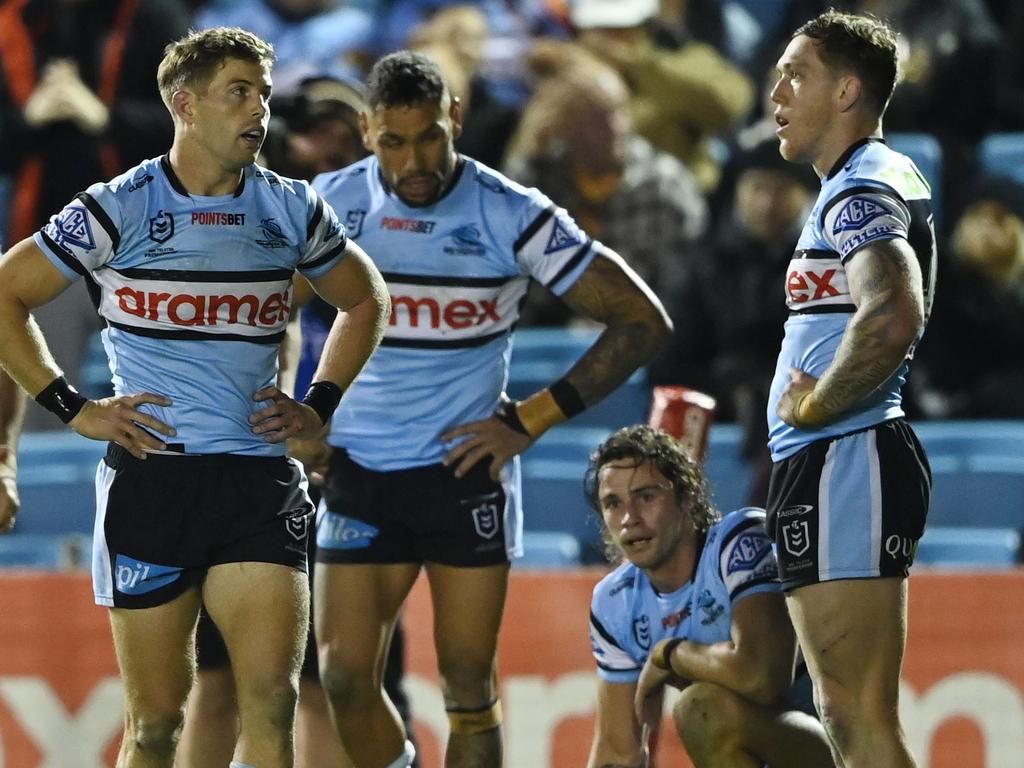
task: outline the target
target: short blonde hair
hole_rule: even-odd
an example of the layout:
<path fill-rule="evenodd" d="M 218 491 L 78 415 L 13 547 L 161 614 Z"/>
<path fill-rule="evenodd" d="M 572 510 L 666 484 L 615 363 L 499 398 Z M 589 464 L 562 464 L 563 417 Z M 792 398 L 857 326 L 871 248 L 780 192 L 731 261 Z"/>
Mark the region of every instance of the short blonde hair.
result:
<path fill-rule="evenodd" d="M 170 108 L 174 93 L 184 87 L 199 89 L 206 86 L 213 78 L 217 69 L 227 58 L 238 58 L 271 67 L 275 59 L 273 46 L 252 33 L 236 27 L 217 27 L 199 31 L 191 30 L 182 38 L 167 45 L 157 73 L 158 87 L 164 103 Z"/>

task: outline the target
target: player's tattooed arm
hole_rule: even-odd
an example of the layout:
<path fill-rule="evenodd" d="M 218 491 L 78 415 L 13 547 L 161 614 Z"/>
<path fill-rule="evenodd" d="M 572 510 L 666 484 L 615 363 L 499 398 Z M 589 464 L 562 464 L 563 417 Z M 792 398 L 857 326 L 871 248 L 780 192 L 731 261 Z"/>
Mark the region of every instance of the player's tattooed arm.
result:
<path fill-rule="evenodd" d="M 605 325 L 605 329 L 594 344 L 571 369 L 566 378 L 576 389 L 587 406 L 595 404 L 624 382 L 635 370 L 649 361 L 668 338 L 671 331 L 671 323 L 661 303 L 651 290 L 617 254 L 607 249 L 602 249 L 576 282 L 562 298 L 576 313 Z"/>
<path fill-rule="evenodd" d="M 863 400 L 888 379 L 900 366 L 915 342 L 924 324 L 923 280 L 919 264 L 908 243 L 900 238 L 873 243 L 859 251 L 845 264 L 852 298 L 857 308 L 848 325 L 832 363 L 818 380 L 801 372 L 794 372 L 792 382 L 780 402 L 779 413 L 789 423 L 801 426 L 817 426 L 829 423 Z"/>

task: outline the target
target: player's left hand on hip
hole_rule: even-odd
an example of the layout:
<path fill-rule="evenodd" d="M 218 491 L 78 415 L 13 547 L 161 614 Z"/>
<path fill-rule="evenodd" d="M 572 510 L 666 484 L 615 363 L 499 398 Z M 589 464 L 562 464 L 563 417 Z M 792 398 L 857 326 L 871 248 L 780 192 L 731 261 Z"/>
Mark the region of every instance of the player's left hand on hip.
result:
<path fill-rule="evenodd" d="M 442 435 L 442 439 L 447 442 L 461 438 L 465 438 L 449 451 L 444 460 L 446 466 L 455 466 L 455 477 L 462 477 L 477 463 L 490 457 L 489 473 L 492 480 L 498 480 L 502 468 L 511 458 L 527 449 L 533 442 L 533 438 L 511 428 L 497 418 L 490 417 L 483 420 L 472 422 L 455 427 Z"/>
<path fill-rule="evenodd" d="M 281 443 L 290 438 L 299 438 L 306 439 L 316 437 L 323 427 L 319 417 L 311 407 L 296 401 L 276 387 L 269 387 L 255 393 L 253 399 L 257 402 L 268 403 L 265 407 L 255 410 L 248 418 L 254 434 L 261 435 L 267 443 Z"/>
<path fill-rule="evenodd" d="M 827 414 L 810 400 L 819 379 L 799 369 L 790 368 L 790 382 L 783 391 L 777 405 L 777 414 L 785 422 L 791 426 L 805 429 L 816 428 L 828 422 Z"/>

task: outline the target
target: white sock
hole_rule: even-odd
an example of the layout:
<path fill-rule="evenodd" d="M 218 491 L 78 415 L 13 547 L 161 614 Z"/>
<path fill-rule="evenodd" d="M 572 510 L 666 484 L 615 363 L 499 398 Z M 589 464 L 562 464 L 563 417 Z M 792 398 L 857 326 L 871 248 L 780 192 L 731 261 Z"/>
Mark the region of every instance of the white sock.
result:
<path fill-rule="evenodd" d="M 396 760 L 389 764 L 386 768 L 410 768 L 416 755 L 416 751 L 414 746 L 411 741 L 406 739 L 403 752 Z"/>
<path fill-rule="evenodd" d="M 252 766 L 238 762 L 230 762 L 229 768 L 256 768 Z"/>

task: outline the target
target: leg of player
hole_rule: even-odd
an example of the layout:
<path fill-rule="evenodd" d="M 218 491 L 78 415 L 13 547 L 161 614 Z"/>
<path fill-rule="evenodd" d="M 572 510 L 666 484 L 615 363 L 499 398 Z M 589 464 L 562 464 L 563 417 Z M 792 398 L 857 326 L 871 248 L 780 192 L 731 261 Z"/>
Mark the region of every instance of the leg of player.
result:
<path fill-rule="evenodd" d="M 296 719 L 296 757 L 295 768 L 351 768 L 352 764 L 342 748 L 331 719 L 326 699 L 318 680 L 314 681 L 302 677 L 300 681 L 298 711 Z"/>
<path fill-rule="evenodd" d="M 434 608 L 434 634 L 445 701 L 451 729 L 445 760 L 445 768 L 498 768 L 502 765 L 501 712 L 498 696 L 496 665 L 497 643 L 507 589 L 509 568 L 508 563 L 484 567 L 455 567 L 428 562 L 427 569 Z"/>
<path fill-rule="evenodd" d="M 906 581 L 897 577 L 824 582 L 796 589 L 788 594 L 787 603 L 815 688 L 815 699 L 833 747 L 837 764 L 852 768 L 916 768 L 898 718 L 898 686 L 906 633 Z"/>
<path fill-rule="evenodd" d="M 189 697 L 182 735 L 175 764 L 176 768 L 224 768 L 231 760 L 238 734 L 238 716 L 233 675 L 230 666 L 211 669 L 199 669 Z"/>
<path fill-rule="evenodd" d="M 309 588 L 306 574 L 288 566 L 266 563 L 243 562 L 210 567 L 204 584 L 203 597 L 206 608 L 223 635 L 234 674 L 239 716 L 239 734 L 233 759 L 243 764 L 265 768 L 291 768 L 294 760 L 294 720 L 298 689 L 298 675 L 308 621 Z"/>
<path fill-rule="evenodd" d="M 419 564 L 333 564 L 318 562 L 315 570 L 314 611 L 321 679 L 331 710 L 331 715 L 345 751 L 358 768 L 389 768 L 403 765 L 399 761 L 406 750 L 406 734 L 400 717 L 383 690 L 384 667 L 391 635 L 401 606 L 419 574 Z"/>
<path fill-rule="evenodd" d="M 697 768 L 758 768 L 765 764 L 778 768 L 833 768 L 833 761 L 821 723 L 804 713 L 757 705 L 720 686 L 710 683 L 695 683 L 684 689 L 673 710 L 673 718 L 680 737 Z"/>
<path fill-rule="evenodd" d="M 117 762 L 118 768 L 171 768 L 183 721 L 185 704 L 194 674 L 194 653 L 193 634 L 200 603 L 199 590 L 192 588 L 165 605 L 142 609 L 113 609 L 109 611 L 116 656 L 125 688 L 125 732 Z"/>

